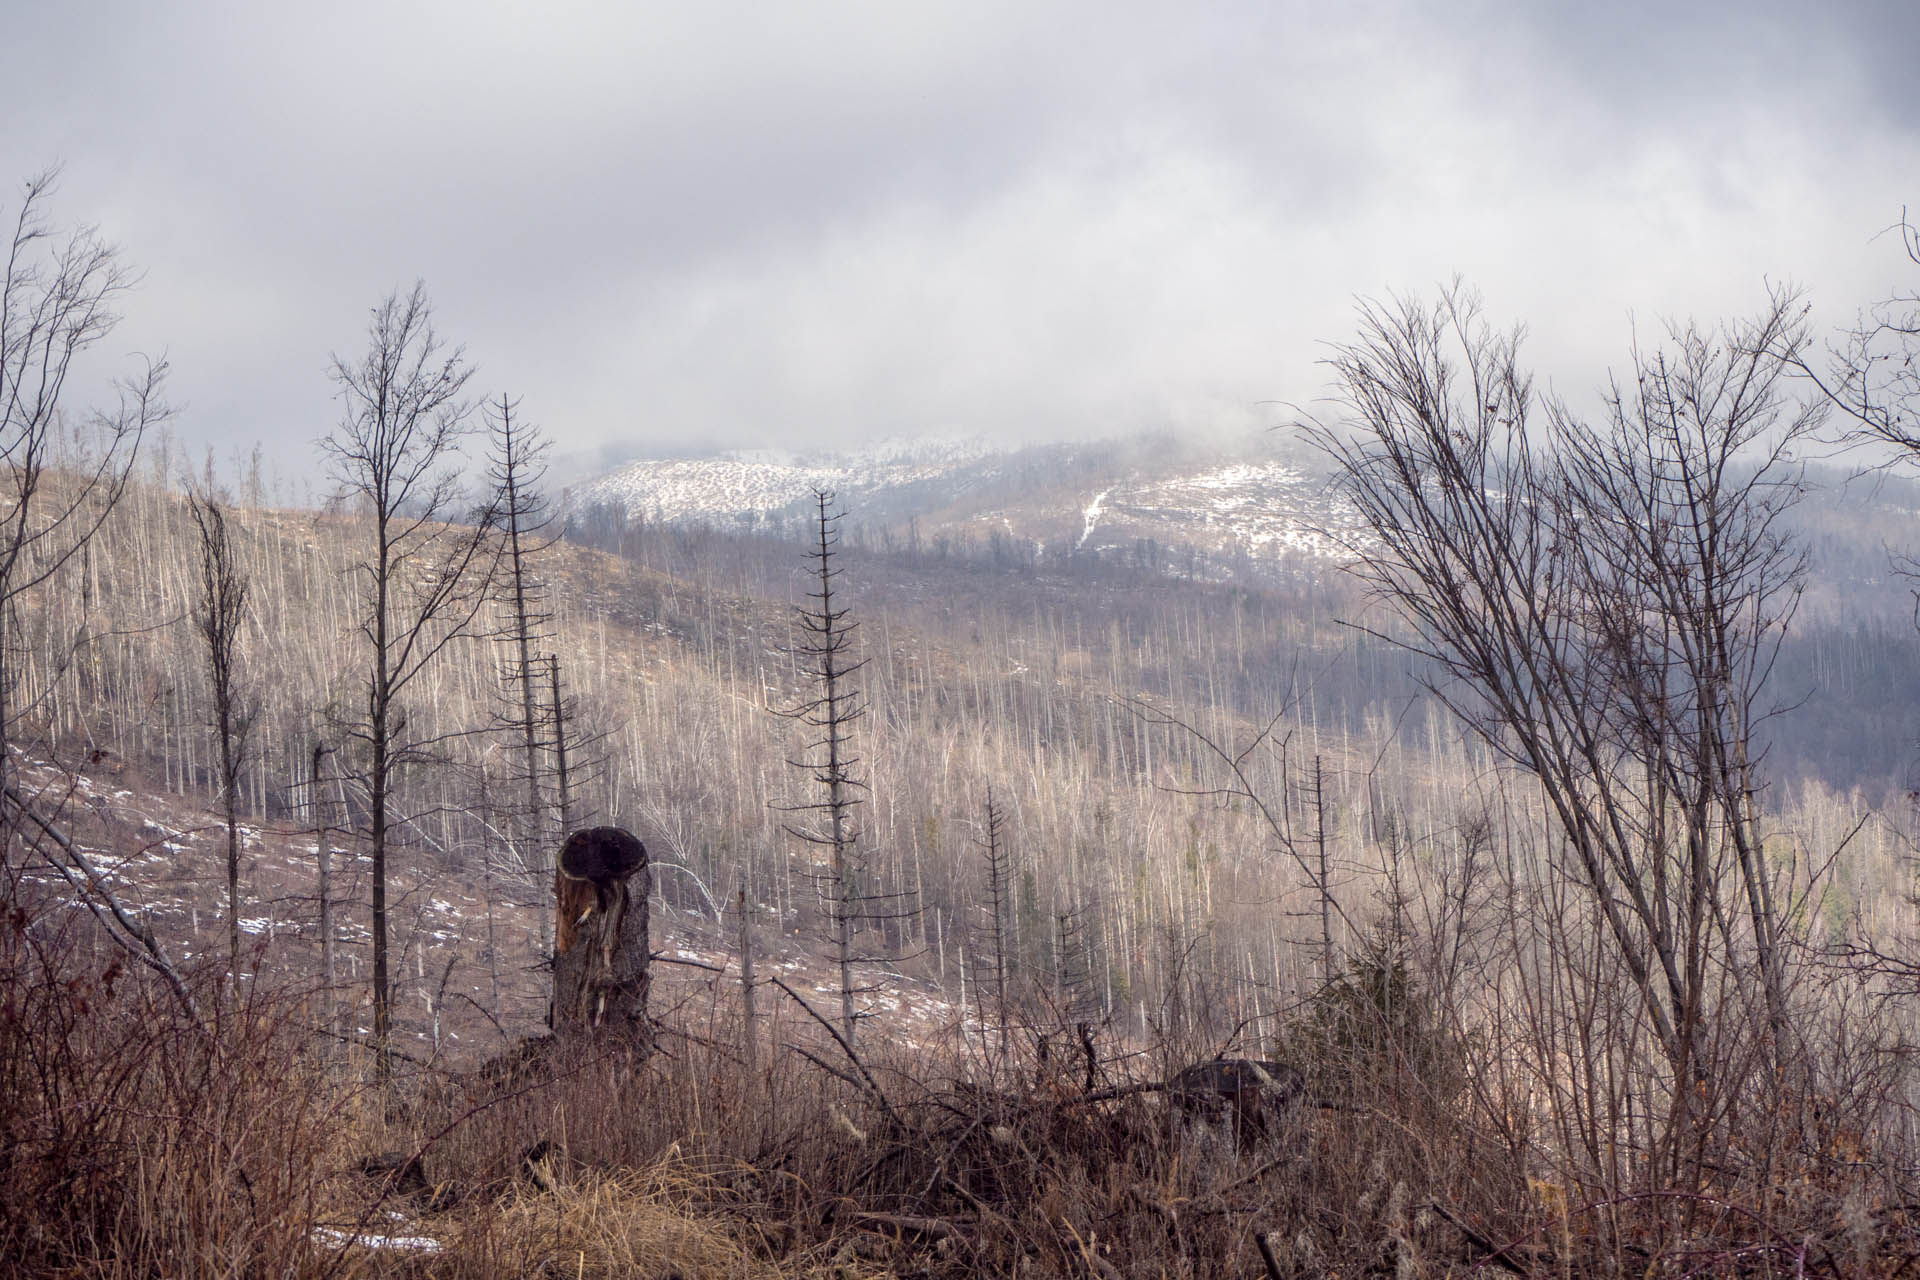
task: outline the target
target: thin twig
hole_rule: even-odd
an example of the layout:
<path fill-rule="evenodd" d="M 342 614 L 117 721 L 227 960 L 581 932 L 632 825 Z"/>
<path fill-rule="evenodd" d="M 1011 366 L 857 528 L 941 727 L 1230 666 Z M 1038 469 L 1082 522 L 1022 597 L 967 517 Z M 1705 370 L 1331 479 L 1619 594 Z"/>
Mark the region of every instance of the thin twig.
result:
<path fill-rule="evenodd" d="M 1507 1255 L 1507 1251 L 1515 1247 L 1518 1242 L 1499 1247 L 1482 1234 L 1475 1230 L 1437 1201 L 1430 1201 L 1428 1207 L 1453 1226 L 1471 1243 L 1488 1255 L 1481 1261 L 1490 1261 L 1513 1274 L 1524 1276 L 1529 1274 L 1527 1270 Z"/>
<path fill-rule="evenodd" d="M 4 798 L 71 859 L 85 880 L 77 880 L 73 869 L 51 856 L 46 861 L 81 895 L 82 899 L 118 944 L 164 978 L 187 1014 L 202 1035 L 209 1034 L 194 998 L 151 928 L 136 922 L 121 904 L 72 838 L 33 810 L 12 786 L 4 787 Z"/>

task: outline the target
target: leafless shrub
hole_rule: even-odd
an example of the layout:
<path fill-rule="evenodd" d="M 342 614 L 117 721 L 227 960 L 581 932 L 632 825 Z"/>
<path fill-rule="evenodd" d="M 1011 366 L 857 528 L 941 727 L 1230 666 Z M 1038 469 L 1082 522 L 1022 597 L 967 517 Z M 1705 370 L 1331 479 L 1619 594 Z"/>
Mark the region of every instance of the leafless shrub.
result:
<path fill-rule="evenodd" d="M 247 987 L 231 1001 L 202 1000 L 213 1020 L 205 1028 L 110 950 L 104 962 L 86 940 L 92 923 L 28 892 L 14 893 L 0 933 L 0 1252 L 22 1271 L 102 1275 L 238 1271 L 313 1275 L 311 1231 L 330 1199 L 330 1177 L 352 1110 L 350 1094 L 330 1086 L 307 1058 L 299 1011 L 306 993 Z M 195 984 L 216 991 L 225 974 L 214 968 L 199 975 Z"/>

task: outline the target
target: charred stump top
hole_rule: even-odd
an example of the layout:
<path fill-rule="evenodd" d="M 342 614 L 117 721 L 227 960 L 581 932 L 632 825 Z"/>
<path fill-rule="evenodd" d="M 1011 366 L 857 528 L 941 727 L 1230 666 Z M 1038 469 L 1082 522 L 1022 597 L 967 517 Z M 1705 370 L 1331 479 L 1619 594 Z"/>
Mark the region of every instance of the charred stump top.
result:
<path fill-rule="evenodd" d="M 560 870 L 569 878 L 608 883 L 624 880 L 646 863 L 646 851 L 641 841 L 623 828 L 605 826 L 575 831 L 563 844 L 559 857 Z"/>

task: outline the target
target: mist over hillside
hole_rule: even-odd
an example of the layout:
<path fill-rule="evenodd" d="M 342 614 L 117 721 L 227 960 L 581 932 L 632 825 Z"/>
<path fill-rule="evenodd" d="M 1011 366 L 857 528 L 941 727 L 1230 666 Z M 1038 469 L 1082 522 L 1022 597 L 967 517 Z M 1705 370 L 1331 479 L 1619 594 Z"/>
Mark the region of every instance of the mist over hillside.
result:
<path fill-rule="evenodd" d="M 852 454 L 778 455 L 763 451 L 721 453 L 702 458 L 640 459 L 567 491 L 566 501 L 575 511 L 609 507 L 652 522 L 796 533 L 806 521 L 814 489 L 831 489 L 848 514 L 848 528 L 899 539 L 1024 542 L 1035 559 L 1156 546 L 1183 555 L 1273 560 L 1295 551 L 1328 555 L 1327 533 L 1351 534 L 1351 517 L 1326 495 L 1325 473 L 1314 452 L 1286 435 L 1267 433 L 1233 444 L 1163 435 L 1009 448 L 973 441 L 888 442 Z"/>
<path fill-rule="evenodd" d="M 1333 489 L 1327 459 L 1293 435 L 1269 431 L 1232 444 L 1159 436 L 1006 449 L 975 442 L 897 442 L 853 455 L 780 455 L 758 451 L 630 462 L 565 494 L 576 537 L 604 547 L 700 535 L 756 592 L 778 594 L 806 543 L 815 489 L 832 490 L 860 565 L 847 584 L 856 598 L 881 604 L 883 619 L 926 599 L 969 602 L 952 613 L 1028 615 L 1043 606 L 1095 627 L 1158 592 L 1205 603 L 1211 588 L 1255 593 L 1276 610 L 1353 623 L 1371 616 L 1343 574 L 1344 546 L 1365 535 Z M 1920 764 L 1920 739 L 1901 711 L 1920 695 L 1920 646 L 1911 623 L 1915 592 L 1901 565 L 1920 541 L 1920 485 L 1899 476 L 1825 463 L 1804 472 L 1805 496 L 1788 517 L 1808 556 L 1805 591 L 1773 677 L 1780 713 L 1763 728 L 1773 772 L 1788 787 L 1804 776 L 1886 800 L 1909 787 Z M 1425 715 L 1418 662 L 1352 627 L 1320 627 L 1315 680 L 1334 719 L 1356 729 L 1385 700 L 1410 702 L 1414 725 Z M 1236 712 L 1257 717 L 1256 699 L 1241 695 Z M 1266 661 L 1291 670 L 1298 656 L 1274 653 Z"/>

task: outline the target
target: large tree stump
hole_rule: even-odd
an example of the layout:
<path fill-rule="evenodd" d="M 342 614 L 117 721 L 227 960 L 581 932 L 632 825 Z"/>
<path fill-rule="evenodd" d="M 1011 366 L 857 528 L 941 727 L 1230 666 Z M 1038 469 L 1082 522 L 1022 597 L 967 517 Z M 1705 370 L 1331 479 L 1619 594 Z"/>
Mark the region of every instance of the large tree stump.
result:
<path fill-rule="evenodd" d="M 563 845 L 556 866 L 556 947 L 551 1022 L 556 1035 L 587 1033 L 625 1041 L 642 1053 L 651 1052 L 652 1034 L 648 1011 L 650 950 L 648 916 L 651 877 L 643 844 L 630 833 L 617 827 L 600 827 L 574 832 Z"/>

